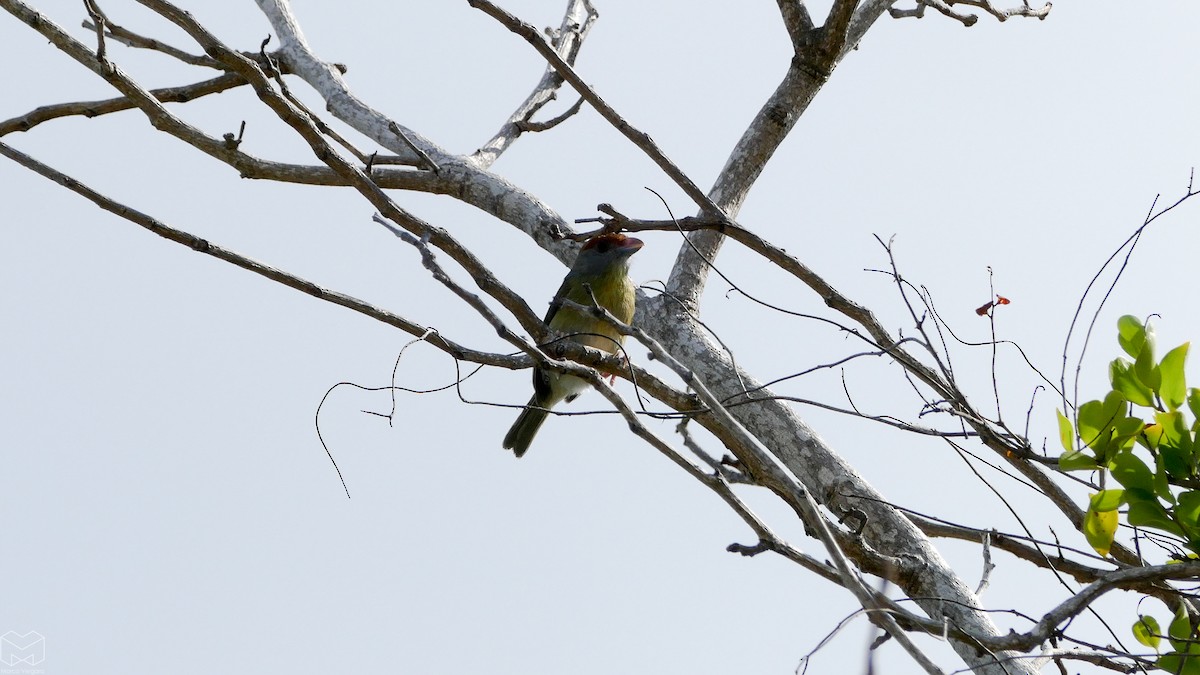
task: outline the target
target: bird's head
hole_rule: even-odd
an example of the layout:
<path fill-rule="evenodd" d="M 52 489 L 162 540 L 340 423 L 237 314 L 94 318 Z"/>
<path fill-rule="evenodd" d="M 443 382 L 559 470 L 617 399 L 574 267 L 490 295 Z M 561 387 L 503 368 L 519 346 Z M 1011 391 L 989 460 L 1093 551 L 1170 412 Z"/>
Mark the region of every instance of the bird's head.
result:
<path fill-rule="evenodd" d="M 601 274 L 615 266 L 623 266 L 627 264 L 629 257 L 638 251 L 644 245 L 641 240 L 618 233 L 606 233 L 594 237 L 588 240 L 581 249 L 571 271 L 589 276 Z"/>

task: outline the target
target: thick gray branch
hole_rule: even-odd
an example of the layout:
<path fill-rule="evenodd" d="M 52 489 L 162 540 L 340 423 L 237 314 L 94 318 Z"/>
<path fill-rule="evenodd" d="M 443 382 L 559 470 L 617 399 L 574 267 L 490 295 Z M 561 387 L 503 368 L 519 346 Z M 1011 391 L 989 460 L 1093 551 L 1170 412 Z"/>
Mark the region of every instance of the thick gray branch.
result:
<path fill-rule="evenodd" d="M 391 131 L 392 119 L 372 108 L 353 94 L 335 67 L 319 60 L 309 47 L 286 0 L 255 0 L 281 41 L 280 55 L 293 71 L 320 95 L 333 115 L 414 166 L 420 165 L 421 159 L 408 143 L 417 145 L 438 163 L 445 178 L 457 187 L 446 192 L 465 202 L 517 227 L 528 234 L 544 249 L 567 265 L 574 259 L 577 245 L 560 237 L 569 229 L 564 219 L 532 195 L 504 178 L 483 169 L 473 160 L 452 154 L 414 130 L 401 127 L 408 142 Z"/>
<path fill-rule="evenodd" d="M 967 633 L 991 638 L 999 632 L 986 613 L 968 608 L 982 606 L 969 586 L 955 573 L 924 534 L 899 512 L 883 505 L 881 496 L 783 402 L 769 399 L 731 409 L 732 414 L 784 463 L 808 490 L 836 514 L 861 513 L 863 538 L 874 550 L 923 563 L 923 570 L 900 582 L 908 596 L 922 598 L 920 605 L 932 618 L 943 618 Z M 856 29 L 863 32 L 887 6 L 879 2 L 868 7 L 873 15 L 864 15 L 862 9 L 837 28 L 842 32 L 833 40 L 838 52 L 797 54 L 782 82 L 743 134 L 710 192 L 711 198 L 733 219 L 766 164 L 808 106 L 848 47 L 856 45 Z M 723 399 L 743 394 L 742 386 L 752 388 L 760 385 L 750 374 L 741 371 L 709 341 L 688 310 L 696 307 L 707 276 L 710 261 L 718 252 L 724 236 L 714 232 L 693 233 L 680 251 L 667 288 L 679 301 L 662 296 L 639 307 L 639 319 L 650 333 Z M 1000 667 L 992 657 L 966 642 L 954 641 L 955 648 L 970 667 L 986 673 L 1033 673 L 1028 663 L 1012 662 Z"/>
<path fill-rule="evenodd" d="M 872 549 L 910 562 L 915 571 L 896 581 L 908 596 L 914 597 L 925 612 L 936 619 L 945 618 L 953 628 L 985 638 L 999 636 L 999 632 L 985 612 L 969 609 L 983 606 L 968 584 L 958 576 L 925 535 L 899 512 L 887 505 L 879 493 L 794 413 L 785 402 L 774 400 L 766 390 L 750 397 L 756 402 L 732 407 L 728 411 L 787 467 L 815 498 L 836 515 L 854 517 L 862 523 L 861 539 Z M 750 390 L 761 385 L 748 373 L 736 369 L 724 352 L 714 347 L 696 325 L 692 317 L 663 295 L 640 305 L 637 320 L 672 354 L 688 367 L 698 379 L 706 383 L 718 399 L 745 398 L 740 383 Z M 973 644 L 955 641 L 953 645 L 968 665 L 983 673 L 1032 673 L 1027 663 L 1011 662 L 1000 668 L 989 654 L 979 652 Z"/>

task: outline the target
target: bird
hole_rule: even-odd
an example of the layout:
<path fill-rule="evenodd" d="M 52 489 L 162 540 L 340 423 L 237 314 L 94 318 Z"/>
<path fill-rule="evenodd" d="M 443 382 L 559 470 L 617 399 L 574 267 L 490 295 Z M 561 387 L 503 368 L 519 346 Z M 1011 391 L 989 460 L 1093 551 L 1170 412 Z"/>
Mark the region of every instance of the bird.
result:
<path fill-rule="evenodd" d="M 592 237 L 584 244 L 556 294 L 544 321 L 555 332 L 566 335 L 566 339 L 609 353 L 615 353 L 623 342 L 624 336 L 607 322 L 589 313 L 561 306 L 564 299 L 590 307 L 594 301 L 624 323 L 629 324 L 635 312 L 635 287 L 628 275 L 630 257 L 644 246 L 641 240 L 618 233 L 609 232 Z M 587 388 L 587 381 L 576 376 L 535 368 L 533 374 L 534 394 L 504 438 L 503 447 L 514 451 L 517 458 L 523 456 L 549 414 L 549 409 L 562 401 L 571 402 Z"/>

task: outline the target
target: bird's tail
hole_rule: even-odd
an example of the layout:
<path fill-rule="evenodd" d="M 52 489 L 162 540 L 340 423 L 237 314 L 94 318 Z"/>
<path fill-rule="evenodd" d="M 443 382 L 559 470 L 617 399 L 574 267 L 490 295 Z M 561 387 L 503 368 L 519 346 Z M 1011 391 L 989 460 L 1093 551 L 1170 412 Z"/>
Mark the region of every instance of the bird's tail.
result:
<path fill-rule="evenodd" d="M 538 403 L 536 397 L 531 399 L 504 438 L 503 448 L 513 450 L 517 458 L 524 455 L 536 434 L 548 416 L 548 411 L 537 407 Z"/>

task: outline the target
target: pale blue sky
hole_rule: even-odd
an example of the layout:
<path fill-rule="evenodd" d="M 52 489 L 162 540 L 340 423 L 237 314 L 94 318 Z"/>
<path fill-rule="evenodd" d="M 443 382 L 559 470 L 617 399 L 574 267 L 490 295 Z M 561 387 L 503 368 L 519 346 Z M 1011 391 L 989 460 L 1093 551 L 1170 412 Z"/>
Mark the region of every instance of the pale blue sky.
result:
<path fill-rule="evenodd" d="M 0 629 L 46 635 L 45 673 L 234 673 L 788 673 L 854 605 L 849 595 L 779 559 L 726 554 L 729 542 L 753 543 L 750 531 L 714 497 L 605 415 L 552 419 L 522 461 L 499 449 L 515 410 L 460 403 L 453 392 L 402 396 L 395 428 L 361 410 L 387 410 L 387 396 L 338 389 L 322 409 L 320 425 L 354 496 L 348 501 L 314 433 L 314 410 L 335 382 L 384 386 L 407 335 L 153 236 L 6 160 L 0 163 L 0 311 L 4 318 L 0 400 L 0 511 L 7 548 L 0 570 Z M 932 13 L 922 20 L 882 20 L 842 64 L 753 190 L 739 220 L 794 252 L 896 327 L 905 319 L 887 278 L 867 271 L 887 264 L 872 234 L 893 237 L 905 276 L 930 288 L 944 317 L 970 340 L 986 339 L 988 326 L 972 310 L 988 299 L 988 266 L 1010 304 L 998 316 L 998 329 L 1054 373 L 1077 296 L 1103 259 L 1140 223 L 1156 192 L 1174 202 L 1200 157 L 1197 3 L 1061 2 L 1046 21 L 983 19 L 969 30 Z M 420 267 L 416 254 L 370 221 L 372 209 L 349 191 L 250 182 L 153 130 L 136 112 L 94 120 L 66 119 L 2 139 L 117 199 L 214 242 L 390 309 L 480 347 L 508 351 L 480 319 L 457 305 Z M 579 58 L 580 73 L 704 187 L 710 184 L 744 126 L 782 76 L 789 46 L 774 3 L 597 0 L 601 15 Z M 468 152 L 485 142 L 540 76 L 543 65 L 529 46 L 463 2 L 305 2 L 294 7 L 317 54 L 351 67 L 346 79 L 367 102 L 453 151 Z M 600 201 L 639 217 L 664 217 L 651 186 L 686 215 L 687 199 L 597 115 L 587 110 L 552 132 L 522 138 L 494 167 L 569 219 L 593 216 Z M 1014 521 L 943 444 L 804 408 L 801 414 L 894 502 L 1013 531 Z M 1200 204 L 1189 204 L 1151 229 L 1109 305 L 1085 367 L 1092 396 L 1099 392 L 1117 315 L 1157 313 L 1164 347 L 1200 336 L 1193 298 Z M 714 279 L 703 312 L 748 369 L 766 380 L 836 358 L 848 345 L 830 330 L 756 309 Z M 397 193 L 398 203 L 459 235 L 540 311 L 564 270 L 509 226 L 443 198 Z M 0 57 L 8 63 L 0 119 L 52 102 L 114 96 L 113 90 L 5 13 L 0 16 Z M 248 124 L 244 149 L 269 158 L 305 161 L 304 149 L 242 89 L 176 109 L 213 134 Z M 749 291 L 799 311 L 820 312 L 821 301 L 729 244 L 718 264 Z M 1030 568 L 1001 554 L 986 602 L 1038 613 L 1065 596 L 1061 587 L 1032 587 Z M 893 371 L 878 363 L 846 374 L 856 402 L 878 413 L 914 415 L 919 405 Z M 270 30 L 250 1 L 189 6 L 233 46 L 253 50 Z M 528 372 L 484 371 L 463 386 L 469 400 L 519 405 L 528 398 Z M 867 633 L 861 618 L 817 656 L 809 673 L 861 672 Z M 112 44 L 111 58 L 152 87 L 209 76 Z M 407 351 L 398 376 L 407 387 L 443 386 L 455 376 L 451 360 L 420 344 Z M 648 234 L 632 270 L 639 283 L 665 278 L 679 244 L 676 234 Z M 127 1 L 103 3 L 114 21 L 198 52 L 180 33 Z M 1024 416 L 1035 380 L 1009 352 L 1000 373 L 1005 416 Z M 970 390 L 988 401 L 990 351 L 962 352 L 958 364 Z M 840 375 L 827 372 L 781 388 L 781 393 L 840 402 Z M 557 24 L 564 1 L 502 2 L 535 25 Z M 85 42 L 82 3 L 43 2 L 41 9 Z M 823 554 L 778 508 L 751 491 L 746 496 L 808 552 Z M 973 584 L 981 567 L 978 550 L 946 544 L 946 555 Z M 1043 392 L 1034 411 L 1034 433 L 1051 433 L 1055 401 Z M 880 673 L 916 672 L 906 655 L 885 645 Z M 1114 601 L 1119 632 L 1134 621 L 1129 599 Z M 944 647 L 925 642 L 946 667 L 960 667 Z M 593 393 L 571 409 L 603 409 Z M 1041 524 L 1031 493 L 1026 516 Z"/>

